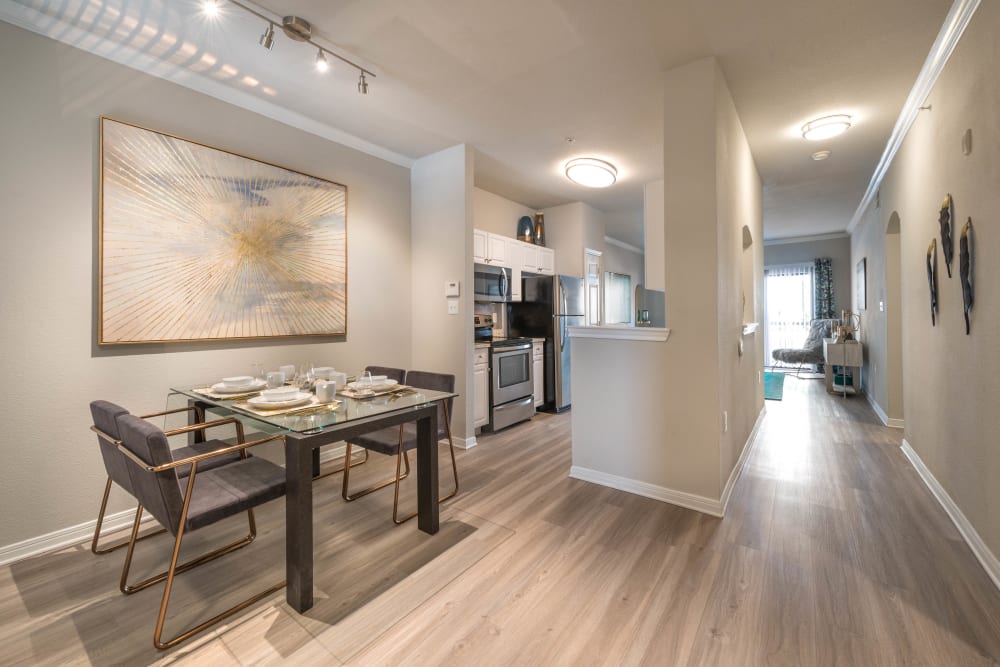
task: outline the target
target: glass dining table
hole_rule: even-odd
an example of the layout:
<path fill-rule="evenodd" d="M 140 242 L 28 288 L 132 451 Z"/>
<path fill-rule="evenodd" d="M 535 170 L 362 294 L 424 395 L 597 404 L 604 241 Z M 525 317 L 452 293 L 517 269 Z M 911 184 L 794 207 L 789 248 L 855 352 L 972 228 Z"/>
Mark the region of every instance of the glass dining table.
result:
<path fill-rule="evenodd" d="M 254 409 L 243 400 L 202 393 L 204 385 L 173 387 L 170 392 L 186 397 L 189 403 L 213 412 L 235 417 L 260 430 L 282 433 L 285 437 L 286 503 L 286 542 L 287 602 L 300 614 L 313 606 L 313 478 L 319 473 L 319 447 L 354 438 L 366 433 L 409 422 L 416 422 L 417 444 L 418 528 L 429 534 L 436 534 L 439 528 L 438 483 L 438 403 L 457 395 L 447 392 L 419 389 L 366 398 L 353 398 L 337 395 L 338 405 L 321 405 L 270 414 Z"/>

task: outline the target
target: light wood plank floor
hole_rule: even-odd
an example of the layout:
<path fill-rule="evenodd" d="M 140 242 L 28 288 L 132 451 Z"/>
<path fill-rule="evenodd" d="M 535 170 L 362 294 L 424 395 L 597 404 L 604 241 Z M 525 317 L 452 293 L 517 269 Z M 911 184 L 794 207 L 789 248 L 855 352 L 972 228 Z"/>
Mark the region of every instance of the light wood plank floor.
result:
<path fill-rule="evenodd" d="M 783 402 L 767 402 L 768 415 L 724 520 L 567 478 L 570 462 L 570 416 L 540 415 L 527 425 L 481 439 L 481 446 L 458 454 L 463 493 L 443 508 L 441 533 L 432 538 L 416 531 L 415 521 L 398 528 L 390 522 L 391 489 L 347 505 L 339 499 L 339 475 L 321 482 L 316 497 L 317 605 L 305 615 L 294 614 L 279 593 L 204 636 L 166 653 L 152 650 L 151 638 L 160 591 L 154 588 L 126 598 L 116 591 L 121 554 L 94 557 L 84 545 L 0 568 L 0 662 L 20 664 L 194 664 L 507 665 L 514 664 L 785 665 L 985 665 L 1000 662 L 1000 595 L 898 448 L 901 432 L 882 427 L 861 397 L 842 399 L 825 394 L 821 381 L 787 378 Z M 282 502 L 277 500 L 258 513 L 260 536 L 251 546 L 179 578 L 167 630 L 213 614 L 229 602 L 283 577 Z M 142 577 L 165 566 L 170 541 L 160 537 L 141 543 L 134 574 Z M 221 533 L 191 534 L 189 554 L 241 533 L 244 524 L 232 519 Z M 374 459 L 351 476 L 360 485 L 390 472 L 390 461 Z"/>

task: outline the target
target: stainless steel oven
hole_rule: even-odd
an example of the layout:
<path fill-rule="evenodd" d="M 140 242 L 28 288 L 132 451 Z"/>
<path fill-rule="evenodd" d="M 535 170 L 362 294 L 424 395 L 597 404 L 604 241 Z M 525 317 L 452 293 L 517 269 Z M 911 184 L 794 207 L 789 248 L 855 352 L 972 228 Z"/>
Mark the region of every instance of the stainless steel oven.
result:
<path fill-rule="evenodd" d="M 530 419 L 534 414 L 532 363 L 532 344 L 530 339 L 509 339 L 501 341 L 494 341 L 491 347 L 491 362 L 490 366 L 491 378 L 491 428 L 495 431 L 523 420 Z"/>

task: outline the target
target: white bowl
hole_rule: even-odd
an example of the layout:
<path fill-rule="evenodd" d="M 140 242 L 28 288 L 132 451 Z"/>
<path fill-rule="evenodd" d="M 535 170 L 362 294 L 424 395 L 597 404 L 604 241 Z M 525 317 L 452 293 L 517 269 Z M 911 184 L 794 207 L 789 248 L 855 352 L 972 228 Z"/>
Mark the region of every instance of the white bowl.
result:
<path fill-rule="evenodd" d="M 272 402 L 279 402 L 293 399 L 300 391 L 298 387 L 292 386 L 285 386 L 263 390 L 260 395 L 267 401 Z"/>
<path fill-rule="evenodd" d="M 316 378 L 324 379 L 327 380 L 331 379 L 331 375 L 336 372 L 334 367 L 313 367 L 313 373 Z"/>
<path fill-rule="evenodd" d="M 250 376 L 234 376 L 232 377 L 227 377 L 222 380 L 224 386 L 229 387 L 240 387 L 252 385 L 255 379 Z"/>

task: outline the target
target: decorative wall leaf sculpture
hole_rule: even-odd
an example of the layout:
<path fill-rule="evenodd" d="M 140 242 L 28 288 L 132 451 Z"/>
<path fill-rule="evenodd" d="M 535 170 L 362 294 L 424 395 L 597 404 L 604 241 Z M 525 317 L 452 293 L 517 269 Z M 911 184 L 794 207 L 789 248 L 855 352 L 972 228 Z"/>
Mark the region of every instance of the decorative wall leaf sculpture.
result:
<path fill-rule="evenodd" d="M 939 214 L 939 221 L 942 246 L 942 252 L 947 269 L 948 277 L 952 276 L 951 266 L 954 252 L 952 230 L 952 222 L 954 219 L 954 203 L 950 194 L 947 194 L 943 201 Z"/>
<path fill-rule="evenodd" d="M 970 312 L 973 306 L 974 297 L 973 292 L 973 273 L 974 263 L 972 223 L 971 216 L 961 231 L 960 242 L 960 281 L 962 289 L 966 330 L 966 335 L 970 334 Z"/>
<path fill-rule="evenodd" d="M 938 311 L 937 269 L 937 248 L 936 239 L 932 239 L 927 251 L 926 262 L 927 276 L 930 294 L 930 302 L 932 322 L 932 326 L 936 325 L 936 315 Z"/>

